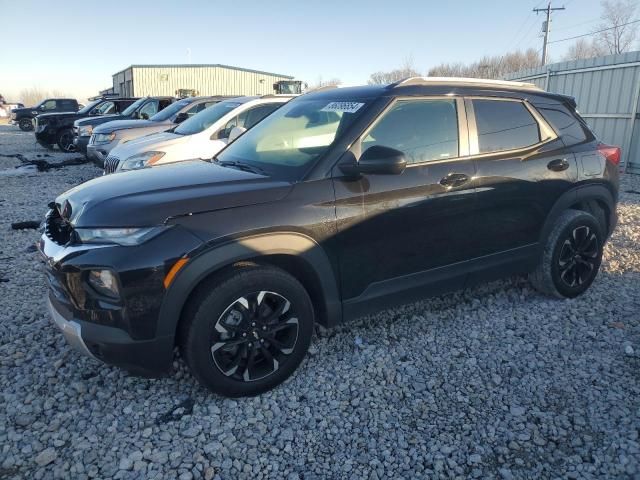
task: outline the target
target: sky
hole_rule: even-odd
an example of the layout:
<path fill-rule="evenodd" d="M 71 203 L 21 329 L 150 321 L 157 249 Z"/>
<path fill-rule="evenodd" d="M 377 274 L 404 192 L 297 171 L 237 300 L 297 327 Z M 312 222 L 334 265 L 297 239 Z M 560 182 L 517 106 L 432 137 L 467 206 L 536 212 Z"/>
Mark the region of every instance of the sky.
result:
<path fill-rule="evenodd" d="M 0 91 L 8 101 L 18 101 L 21 90 L 34 87 L 50 91 L 57 90 L 83 100 L 112 85 L 111 75 L 133 64 L 215 63 L 290 75 L 309 83 L 336 78 L 349 85 L 365 84 L 372 72 L 400 67 L 406 59 L 411 59 L 416 69 L 423 72 L 442 62 L 472 62 L 485 55 L 498 55 L 514 49 L 542 48 L 541 28 L 543 17 L 532 12 L 532 8 L 546 6 L 547 2 L 538 0 L 449 1 L 409 0 L 392 2 L 388 0 L 324 0 L 316 2 L 301 0 L 247 0 L 234 2 L 213 0 L 138 0 L 102 2 L 86 0 L 0 0 L 1 37 L 0 42 Z M 553 13 L 551 41 L 590 32 L 599 24 L 600 0 L 565 0 L 552 6 L 566 6 L 566 10 Z M 550 60 L 560 60 L 571 41 L 550 44 Z"/>

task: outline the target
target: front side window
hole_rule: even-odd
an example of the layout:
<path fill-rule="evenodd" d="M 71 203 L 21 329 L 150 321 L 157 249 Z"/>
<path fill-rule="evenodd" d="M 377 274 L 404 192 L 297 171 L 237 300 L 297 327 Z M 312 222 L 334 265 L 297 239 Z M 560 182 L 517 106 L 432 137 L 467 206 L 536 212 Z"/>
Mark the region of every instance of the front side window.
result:
<path fill-rule="evenodd" d="M 459 155 L 458 121 L 457 116 L 456 103 L 454 99 L 428 99 L 423 100 L 402 100 L 395 103 L 375 125 L 362 141 L 362 152 L 370 147 L 376 145 L 388 147 L 404 152 L 408 163 L 413 163 L 454 158 Z"/>
<path fill-rule="evenodd" d="M 309 100 L 301 98 L 286 103 L 222 151 L 216 158 L 221 162 L 239 162 L 256 166 L 277 177 L 294 179 L 300 177 L 304 171 L 325 153 L 331 145 L 366 108 L 367 99 L 340 100 L 314 99 Z"/>
<path fill-rule="evenodd" d="M 56 101 L 54 100 L 47 100 L 47 101 L 43 103 L 41 109 L 45 111 L 50 110 L 55 110 L 56 106 Z"/>
<path fill-rule="evenodd" d="M 109 114 L 114 113 L 114 110 L 115 106 L 113 102 L 109 101 L 102 103 L 101 105 L 97 107 L 94 113 L 98 115 L 105 115 Z"/>
<path fill-rule="evenodd" d="M 86 114 L 91 113 L 89 114 L 94 114 L 97 109 L 96 106 L 100 104 L 100 100 L 96 100 L 94 101 L 89 103 L 78 112 L 78 113 L 82 114 Z"/>
<path fill-rule="evenodd" d="M 131 116 L 146 100 L 146 98 L 140 98 L 133 103 L 131 104 L 124 110 L 122 114 L 125 116 Z"/>
<path fill-rule="evenodd" d="M 157 113 L 158 111 L 159 104 L 157 100 L 152 100 L 147 103 L 140 109 L 138 117 L 141 118 L 148 119 Z"/>
<path fill-rule="evenodd" d="M 474 99 L 473 104 L 478 136 L 479 153 L 488 153 L 523 148 L 540 142 L 540 134 L 538 124 L 530 112 L 521 101 L 509 101 Z"/>
<path fill-rule="evenodd" d="M 160 122 L 168 120 L 173 117 L 177 115 L 181 110 L 187 106 L 192 102 L 188 100 L 180 100 L 161 110 L 152 117 L 150 119 L 153 121 Z"/>

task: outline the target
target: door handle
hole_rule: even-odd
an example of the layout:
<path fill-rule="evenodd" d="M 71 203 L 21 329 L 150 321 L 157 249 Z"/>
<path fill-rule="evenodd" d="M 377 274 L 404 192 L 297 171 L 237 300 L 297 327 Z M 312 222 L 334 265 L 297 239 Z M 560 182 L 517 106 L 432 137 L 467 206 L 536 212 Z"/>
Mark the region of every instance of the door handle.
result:
<path fill-rule="evenodd" d="M 566 159 L 562 158 L 564 159 L 556 159 L 551 161 L 546 165 L 549 170 L 558 172 L 563 171 L 569 168 L 569 163 Z"/>
<path fill-rule="evenodd" d="M 451 188 L 452 187 L 457 187 L 466 183 L 471 179 L 468 175 L 460 173 L 450 173 L 442 178 L 439 182 L 439 184 L 445 187 Z"/>

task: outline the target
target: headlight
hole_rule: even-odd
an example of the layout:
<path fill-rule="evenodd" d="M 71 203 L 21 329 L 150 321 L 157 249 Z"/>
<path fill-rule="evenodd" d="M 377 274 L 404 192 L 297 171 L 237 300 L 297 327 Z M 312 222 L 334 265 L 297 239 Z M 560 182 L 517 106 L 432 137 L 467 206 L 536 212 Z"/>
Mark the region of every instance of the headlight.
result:
<path fill-rule="evenodd" d="M 79 136 L 91 136 L 92 134 L 93 127 L 90 125 L 86 126 L 80 126 L 78 131 Z"/>
<path fill-rule="evenodd" d="M 157 227 L 134 228 L 112 228 L 92 229 L 78 228 L 74 230 L 78 240 L 82 243 L 116 244 L 126 246 L 138 245 L 156 236 L 169 227 L 163 226 L 155 226 Z"/>
<path fill-rule="evenodd" d="M 165 154 L 164 152 L 151 151 L 138 154 L 128 158 L 123 162 L 119 165 L 119 170 L 129 170 L 138 169 L 156 164 Z"/>
<path fill-rule="evenodd" d="M 96 144 L 104 144 L 109 143 L 114 140 L 115 136 L 116 136 L 115 132 L 113 132 L 109 134 L 94 134 L 93 137 L 93 143 Z"/>
<path fill-rule="evenodd" d="M 118 284 L 115 274 L 110 270 L 90 270 L 88 277 L 88 283 L 100 294 L 115 298 L 120 298 Z"/>

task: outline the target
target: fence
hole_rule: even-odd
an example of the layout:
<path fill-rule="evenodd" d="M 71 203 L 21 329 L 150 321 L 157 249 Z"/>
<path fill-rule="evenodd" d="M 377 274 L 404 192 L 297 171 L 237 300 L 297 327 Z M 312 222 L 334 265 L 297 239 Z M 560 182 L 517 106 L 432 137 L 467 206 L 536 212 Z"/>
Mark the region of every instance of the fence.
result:
<path fill-rule="evenodd" d="M 548 91 L 569 95 L 576 98 L 578 109 L 601 141 L 622 147 L 621 167 L 627 172 L 640 173 L 640 131 L 638 124 L 640 109 L 640 51 L 580 60 L 557 63 L 526 70 L 507 75 L 506 79 L 532 82 Z"/>

